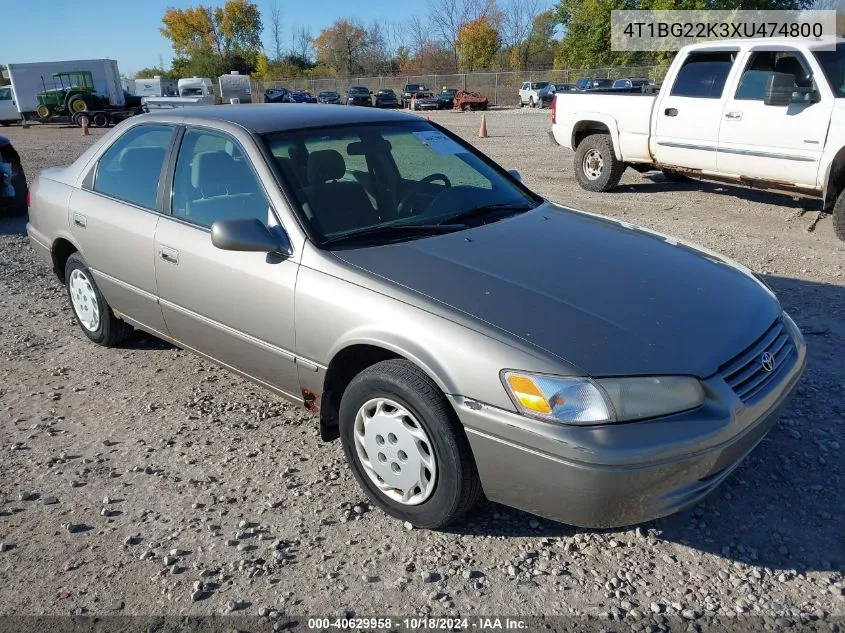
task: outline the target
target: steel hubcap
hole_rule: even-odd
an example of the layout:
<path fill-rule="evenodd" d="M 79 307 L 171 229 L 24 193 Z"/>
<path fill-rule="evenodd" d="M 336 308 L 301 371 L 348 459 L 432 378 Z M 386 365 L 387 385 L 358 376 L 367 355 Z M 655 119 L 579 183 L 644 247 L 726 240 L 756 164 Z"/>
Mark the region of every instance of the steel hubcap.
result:
<path fill-rule="evenodd" d="M 357 412 L 354 428 L 354 441 L 357 455 L 369 479 L 389 498 L 405 505 L 418 505 L 430 497 L 435 487 L 437 467 L 432 443 L 421 425 L 405 407 L 387 398 L 375 398 L 366 402 Z"/>
<path fill-rule="evenodd" d="M 604 166 L 604 162 L 600 152 L 595 149 L 591 149 L 585 154 L 583 164 L 584 169 L 583 170 L 587 178 L 594 181 L 600 177 Z"/>
<path fill-rule="evenodd" d="M 100 322 L 100 312 L 97 297 L 93 285 L 87 276 L 80 269 L 74 269 L 71 273 L 69 287 L 72 305 L 76 315 L 83 326 L 89 331 L 94 332 L 98 329 Z"/>

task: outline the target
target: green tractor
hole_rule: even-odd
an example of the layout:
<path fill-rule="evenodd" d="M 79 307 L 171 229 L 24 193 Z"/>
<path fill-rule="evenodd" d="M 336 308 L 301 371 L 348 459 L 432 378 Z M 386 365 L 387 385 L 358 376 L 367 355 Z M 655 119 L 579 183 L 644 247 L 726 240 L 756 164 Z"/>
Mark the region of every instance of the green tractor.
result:
<path fill-rule="evenodd" d="M 54 88 L 48 89 L 42 75 L 42 84 L 45 90 L 37 94 L 38 104 L 36 111 L 39 118 L 48 119 L 54 115 L 72 115 L 90 110 L 98 110 L 102 108 L 106 101 L 95 93 L 92 73 L 88 71 L 68 71 L 52 73 Z"/>

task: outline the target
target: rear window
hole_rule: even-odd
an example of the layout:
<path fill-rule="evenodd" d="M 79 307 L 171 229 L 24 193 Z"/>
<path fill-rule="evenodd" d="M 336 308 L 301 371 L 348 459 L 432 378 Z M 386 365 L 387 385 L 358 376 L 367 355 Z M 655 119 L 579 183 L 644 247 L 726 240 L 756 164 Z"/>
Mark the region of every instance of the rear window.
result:
<path fill-rule="evenodd" d="M 670 95 L 675 96 L 717 99 L 721 98 L 726 81 L 736 56 L 736 51 L 715 51 L 713 52 L 691 53 L 684 62 L 676 77 Z"/>

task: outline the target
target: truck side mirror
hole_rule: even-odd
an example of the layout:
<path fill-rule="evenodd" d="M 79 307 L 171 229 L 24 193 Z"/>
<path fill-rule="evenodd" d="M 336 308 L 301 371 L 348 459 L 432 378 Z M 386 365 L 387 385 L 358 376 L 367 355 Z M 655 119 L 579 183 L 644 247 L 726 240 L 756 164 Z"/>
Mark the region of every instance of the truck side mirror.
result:
<path fill-rule="evenodd" d="M 795 89 L 795 76 L 790 73 L 786 73 L 772 72 L 767 82 L 764 99 L 764 104 L 768 106 L 788 106 L 792 101 L 792 96 Z"/>

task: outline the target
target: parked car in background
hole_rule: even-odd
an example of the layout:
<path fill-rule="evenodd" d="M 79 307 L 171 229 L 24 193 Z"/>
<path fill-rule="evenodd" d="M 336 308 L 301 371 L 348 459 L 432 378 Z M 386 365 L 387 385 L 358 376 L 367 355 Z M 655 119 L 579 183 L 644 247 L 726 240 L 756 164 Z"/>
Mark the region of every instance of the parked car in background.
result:
<path fill-rule="evenodd" d="M 333 91 L 321 91 L 317 97 L 317 102 L 324 104 L 341 104 L 341 97 L 337 92 Z"/>
<path fill-rule="evenodd" d="M 292 102 L 297 103 L 316 103 L 316 99 L 307 91 L 292 91 L 290 94 Z"/>
<path fill-rule="evenodd" d="M 365 86 L 350 86 L 347 91 L 345 99 L 345 105 L 366 106 L 372 106 L 372 92 Z"/>
<path fill-rule="evenodd" d="M 29 192 L 25 174 L 20 157 L 8 137 L 0 136 L 0 216 L 19 216 L 26 213 L 29 200 Z"/>
<path fill-rule="evenodd" d="M 440 110 L 441 109 L 450 109 L 454 107 L 454 100 L 457 89 L 449 88 L 444 88 L 436 94 Z"/>
<path fill-rule="evenodd" d="M 681 48 L 670 66 L 660 90 L 655 94 L 629 94 L 613 91 L 556 95 L 551 132 L 558 143 L 574 151 L 573 172 L 580 186 L 593 192 L 614 189 L 628 166 L 640 172 L 661 170 L 668 180 L 700 179 L 730 182 L 822 199 L 822 208 L 831 213 L 834 231 L 838 238 L 845 241 L 845 128 L 839 124 L 840 109 L 845 105 L 845 37 L 835 40 L 835 50 L 826 50 L 832 40 L 806 41 L 767 38 L 724 40 Z"/>
<path fill-rule="evenodd" d="M 430 110 L 435 110 L 439 108 L 439 100 L 430 92 L 417 91 L 412 97 L 410 104 L 410 109 L 415 111 Z"/>
<path fill-rule="evenodd" d="M 401 95 L 401 105 L 405 108 L 409 108 L 411 100 L 416 92 L 427 92 L 428 88 L 423 84 L 413 83 L 409 83 L 403 87 Z"/>
<path fill-rule="evenodd" d="M 376 107 L 389 108 L 395 108 L 399 107 L 399 101 L 394 90 L 388 88 L 386 89 L 381 89 L 376 92 L 374 99 L 374 104 Z"/>
<path fill-rule="evenodd" d="M 772 292 L 748 270 L 712 252 L 624 221 L 558 206 L 542 198 L 463 139 L 417 116 L 371 108 L 317 108 L 295 103 L 285 108 L 220 105 L 133 117 L 92 146 L 72 166 L 43 169 L 34 185 L 27 232 L 35 255 L 64 282 L 73 317 L 90 342 L 108 347 L 121 343 L 135 327 L 220 364 L 310 410 L 323 442 L 339 438 L 352 474 L 372 503 L 400 521 L 422 528 L 441 528 L 467 514 L 482 497 L 584 528 L 628 526 L 694 506 L 719 486 L 763 439 L 797 388 L 806 362 L 806 341 Z M 337 453 L 312 442 L 308 457 L 328 467 Z M 755 493 L 738 486 L 733 496 Z M 787 503 L 801 504 L 799 490 Z"/>
<path fill-rule="evenodd" d="M 530 107 L 535 107 L 540 101 L 540 92 L 549 86 L 549 82 L 542 81 L 540 82 L 524 82 L 521 86 L 518 92 L 519 96 L 519 103 L 520 107 L 527 105 Z"/>
<path fill-rule="evenodd" d="M 596 78 L 581 78 L 576 81 L 576 88 L 580 91 L 590 91 L 599 88 L 611 88 L 613 84 L 613 80 Z"/>
<path fill-rule="evenodd" d="M 291 103 L 293 102 L 290 91 L 284 88 L 274 88 L 266 90 L 264 93 L 263 100 L 266 103 Z"/>
<path fill-rule="evenodd" d="M 643 88 L 647 89 L 654 86 L 654 82 L 647 79 L 634 79 L 622 78 L 614 81 L 611 87 L 614 89 L 622 89 Z"/>
<path fill-rule="evenodd" d="M 0 86 L 0 125 L 7 126 L 11 124 L 22 120 L 22 116 L 18 110 L 12 87 L 8 85 L 6 86 Z"/>
<path fill-rule="evenodd" d="M 552 102 L 553 98 L 556 93 L 577 91 L 575 84 L 565 83 L 550 83 L 549 86 L 540 92 L 540 101 L 539 106 L 541 109 L 549 106 Z"/>

